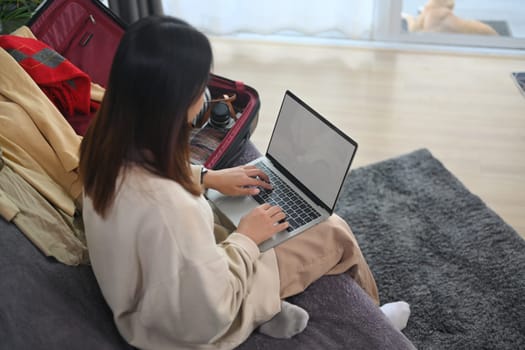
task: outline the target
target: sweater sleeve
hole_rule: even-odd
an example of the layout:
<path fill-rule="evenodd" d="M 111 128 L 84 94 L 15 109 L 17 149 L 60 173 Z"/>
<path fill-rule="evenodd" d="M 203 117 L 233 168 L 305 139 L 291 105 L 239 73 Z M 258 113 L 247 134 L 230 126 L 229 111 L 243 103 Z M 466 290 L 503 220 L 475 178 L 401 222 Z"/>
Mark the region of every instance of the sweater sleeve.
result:
<path fill-rule="evenodd" d="M 171 337 L 175 340 L 193 344 L 204 344 L 214 342 L 245 319 L 236 321 L 243 310 L 247 294 L 251 291 L 257 261 L 261 253 L 255 243 L 247 237 L 237 233 L 232 234 L 222 245 L 216 245 L 214 241 L 212 223 L 203 220 L 198 207 L 201 203 L 197 201 L 177 205 L 177 209 L 163 216 L 163 234 L 145 238 L 139 245 L 141 261 L 151 261 L 151 265 L 144 268 L 150 270 L 150 274 L 155 274 L 162 269 L 164 275 L 159 283 L 147 285 L 144 296 L 141 313 L 141 322 L 143 327 L 151 332 L 150 337 Z M 257 309 L 274 302 L 280 297 L 276 294 L 264 297 L 271 301 L 259 300 L 260 305 L 250 305 L 252 315 L 265 313 Z M 256 316 L 246 318 L 254 320 Z"/>

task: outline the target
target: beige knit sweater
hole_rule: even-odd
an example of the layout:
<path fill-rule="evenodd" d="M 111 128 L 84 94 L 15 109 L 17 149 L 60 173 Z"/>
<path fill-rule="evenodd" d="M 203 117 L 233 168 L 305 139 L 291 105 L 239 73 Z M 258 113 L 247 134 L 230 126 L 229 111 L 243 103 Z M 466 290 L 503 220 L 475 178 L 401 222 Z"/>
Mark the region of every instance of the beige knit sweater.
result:
<path fill-rule="evenodd" d="M 83 214 L 91 261 L 97 279 L 106 300 L 112 309 L 117 327 L 125 339 L 134 346 L 145 349 L 231 349 L 243 342 L 258 325 L 274 316 L 280 309 L 279 276 L 276 258 L 273 249 L 261 254 L 253 241 L 242 234 L 232 233 L 221 245 L 216 245 L 213 233 L 213 213 L 205 198 L 193 196 L 176 182 L 158 177 L 138 167 L 134 167 L 126 173 L 113 205 L 106 218 L 100 217 L 93 209 L 91 200 L 85 196 Z M 199 178 L 200 167 L 193 167 L 194 177 Z"/>

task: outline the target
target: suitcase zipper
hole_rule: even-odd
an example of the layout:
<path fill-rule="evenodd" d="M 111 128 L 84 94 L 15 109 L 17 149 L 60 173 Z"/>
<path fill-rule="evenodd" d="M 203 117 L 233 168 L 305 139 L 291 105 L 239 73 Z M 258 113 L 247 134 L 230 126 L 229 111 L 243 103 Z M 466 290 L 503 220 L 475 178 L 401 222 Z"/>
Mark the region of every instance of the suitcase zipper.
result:
<path fill-rule="evenodd" d="M 91 32 L 87 32 L 83 34 L 79 42 L 79 44 L 81 47 L 85 47 L 89 42 L 92 38 L 94 34 Z M 90 20 L 93 25 L 97 24 L 96 23 L 94 16 L 91 14 L 89 14 L 88 19 L 84 25 Z"/>

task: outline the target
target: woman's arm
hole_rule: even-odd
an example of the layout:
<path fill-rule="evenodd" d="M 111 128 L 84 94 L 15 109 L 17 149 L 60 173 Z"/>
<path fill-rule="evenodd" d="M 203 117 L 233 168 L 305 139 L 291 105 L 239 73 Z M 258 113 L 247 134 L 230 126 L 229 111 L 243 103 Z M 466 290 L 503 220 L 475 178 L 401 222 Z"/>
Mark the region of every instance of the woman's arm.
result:
<path fill-rule="evenodd" d="M 268 189 L 272 189 L 268 176 L 261 170 L 254 166 L 241 166 L 220 170 L 209 170 L 202 173 L 202 167 L 193 165 L 192 170 L 195 178 L 199 178 L 199 182 L 206 188 L 212 188 L 227 195 L 237 196 L 258 194 L 261 188 Z M 242 233 L 258 244 L 272 236 L 276 233 L 286 229 L 289 224 L 285 221 L 285 215 L 280 207 L 263 204 L 253 210 L 242 218 L 237 228 L 237 232 Z"/>
<path fill-rule="evenodd" d="M 205 188 L 212 188 L 224 194 L 236 196 L 251 195 L 259 194 L 260 188 L 268 189 L 268 190 L 272 189 L 268 176 L 260 169 L 251 165 L 241 166 L 219 170 L 210 170 L 203 176 L 203 184 Z"/>
<path fill-rule="evenodd" d="M 258 247 L 250 238 L 238 233 L 234 233 L 218 247 L 213 239 L 211 218 L 201 214 L 201 200 L 186 202 L 184 194 L 180 193 L 176 197 L 178 204 L 173 203 L 170 210 L 160 208 L 161 220 L 158 224 L 162 229 L 155 234 L 142 234 L 139 246 L 140 261 L 151 263 L 142 267 L 148 276 L 155 274 L 158 278 L 156 283 L 150 283 L 144 294 L 140 318 L 143 329 L 153 337 L 168 337 L 181 342 L 200 344 L 214 342 L 228 331 L 241 311 L 248 293 L 253 288 L 255 267 L 260 255 Z M 279 303 L 278 287 L 273 292 L 247 307 L 252 311 L 245 310 L 251 319 L 265 315 L 263 320 L 270 317 L 266 312 L 268 305 L 272 305 L 271 314 L 277 311 L 273 306 Z M 265 274 L 265 283 L 278 286 L 278 273 L 275 269 Z"/>

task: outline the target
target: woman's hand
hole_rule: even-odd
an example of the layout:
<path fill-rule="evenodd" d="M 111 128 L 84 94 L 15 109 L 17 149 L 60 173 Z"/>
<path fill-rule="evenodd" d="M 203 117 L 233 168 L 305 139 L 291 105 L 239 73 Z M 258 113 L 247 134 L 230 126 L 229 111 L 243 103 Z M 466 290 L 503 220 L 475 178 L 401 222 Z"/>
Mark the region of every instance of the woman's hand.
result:
<path fill-rule="evenodd" d="M 279 232 L 287 229 L 289 225 L 288 222 L 283 221 L 286 216 L 280 207 L 271 205 L 266 203 L 259 206 L 251 211 L 243 217 L 240 221 L 236 231 L 237 232 L 245 235 L 252 239 L 257 245 Z"/>
<path fill-rule="evenodd" d="M 268 176 L 260 169 L 254 166 L 239 166 L 237 167 L 219 170 L 209 170 L 203 179 L 203 183 L 206 188 L 212 188 L 224 194 L 233 196 L 250 195 L 257 195 L 260 191 L 259 187 L 270 190 L 272 189 Z"/>

